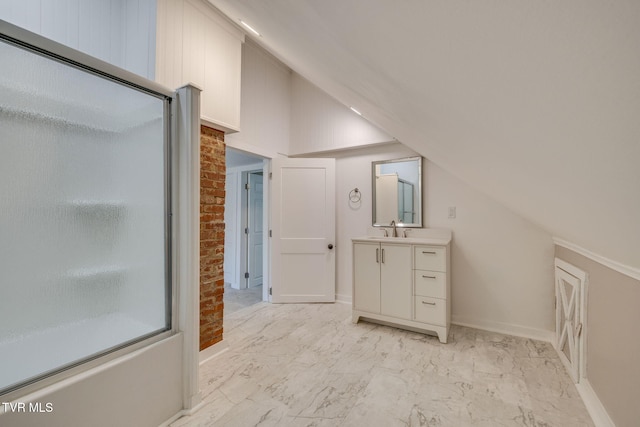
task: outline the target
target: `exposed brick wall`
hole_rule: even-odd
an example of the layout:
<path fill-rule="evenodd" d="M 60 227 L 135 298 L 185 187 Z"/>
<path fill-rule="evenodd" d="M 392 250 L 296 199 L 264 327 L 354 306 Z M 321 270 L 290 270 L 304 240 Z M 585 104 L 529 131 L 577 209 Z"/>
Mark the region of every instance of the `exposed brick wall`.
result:
<path fill-rule="evenodd" d="M 201 187 L 200 218 L 200 351 L 222 340 L 223 332 L 223 303 L 224 281 L 223 267 L 224 257 L 224 212 L 226 171 L 224 133 L 201 125 L 201 164 L 200 183 Z"/>

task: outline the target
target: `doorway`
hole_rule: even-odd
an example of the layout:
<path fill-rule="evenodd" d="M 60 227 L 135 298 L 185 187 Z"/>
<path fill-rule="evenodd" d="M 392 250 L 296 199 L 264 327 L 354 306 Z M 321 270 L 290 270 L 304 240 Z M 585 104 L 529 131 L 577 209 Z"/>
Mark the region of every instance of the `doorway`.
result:
<path fill-rule="evenodd" d="M 226 155 L 225 218 L 224 277 L 225 281 L 224 302 L 224 315 L 229 314 L 263 301 L 265 293 L 263 289 L 265 274 L 264 261 L 265 255 L 265 193 L 264 178 L 267 161 L 262 157 L 227 147 Z"/>

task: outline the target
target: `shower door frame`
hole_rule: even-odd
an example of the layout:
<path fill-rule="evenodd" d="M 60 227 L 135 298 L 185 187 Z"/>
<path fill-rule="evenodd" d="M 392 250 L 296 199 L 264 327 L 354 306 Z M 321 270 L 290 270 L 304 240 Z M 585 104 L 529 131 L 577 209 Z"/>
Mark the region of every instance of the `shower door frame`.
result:
<path fill-rule="evenodd" d="M 186 298 L 179 303 L 177 298 L 180 279 L 177 270 L 176 252 L 184 249 L 184 245 L 178 239 L 177 221 L 173 214 L 180 206 L 174 198 L 178 190 L 178 180 L 174 173 L 178 168 L 171 152 L 177 150 L 177 140 L 180 136 L 177 128 L 172 123 L 177 114 L 176 92 L 147 79 L 6 22 L 0 19 L 0 39 L 7 43 L 53 60 L 156 97 L 163 101 L 164 203 L 164 210 L 165 308 L 165 329 L 153 332 L 104 350 L 94 355 L 69 363 L 52 372 L 48 372 L 6 389 L 1 395 L 3 401 L 10 401 L 102 365 L 166 339 L 178 333 L 189 329 L 189 318 L 194 316 Z M 199 90 L 195 88 L 197 103 L 196 113 L 199 121 Z M 184 372 L 198 370 L 185 361 Z M 186 319 L 179 319 L 179 310 Z M 191 87 L 187 87 L 186 92 L 190 96 Z M 187 109 L 190 114 L 193 109 L 190 105 Z"/>

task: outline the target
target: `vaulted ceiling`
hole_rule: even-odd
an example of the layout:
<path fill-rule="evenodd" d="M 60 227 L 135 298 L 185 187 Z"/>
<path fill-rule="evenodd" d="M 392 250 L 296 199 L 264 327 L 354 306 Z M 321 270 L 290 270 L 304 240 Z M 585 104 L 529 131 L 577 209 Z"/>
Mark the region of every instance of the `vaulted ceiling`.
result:
<path fill-rule="evenodd" d="M 392 0 L 209 0 L 235 23 L 242 19 L 261 33 L 256 41 L 297 72 L 340 101 L 361 111 L 363 116 L 432 161 L 558 237 L 600 255 L 635 268 L 640 268 L 640 1 L 605 2 L 594 0 L 536 1 L 532 2 Z"/>

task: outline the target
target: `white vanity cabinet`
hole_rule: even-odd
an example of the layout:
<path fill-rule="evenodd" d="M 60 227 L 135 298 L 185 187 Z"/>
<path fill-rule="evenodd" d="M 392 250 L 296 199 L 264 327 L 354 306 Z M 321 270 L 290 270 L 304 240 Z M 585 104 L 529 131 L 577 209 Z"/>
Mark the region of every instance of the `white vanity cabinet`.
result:
<path fill-rule="evenodd" d="M 366 237 L 353 239 L 353 322 L 357 323 L 362 318 L 420 332 L 436 332 L 441 342 L 446 343 L 450 324 L 450 235 L 439 238 L 384 238 Z"/>
<path fill-rule="evenodd" d="M 411 280 L 411 247 L 407 245 L 389 244 L 383 244 L 377 243 L 354 243 L 354 309 L 361 310 L 367 312 L 407 319 L 411 318 L 412 293 Z"/>

